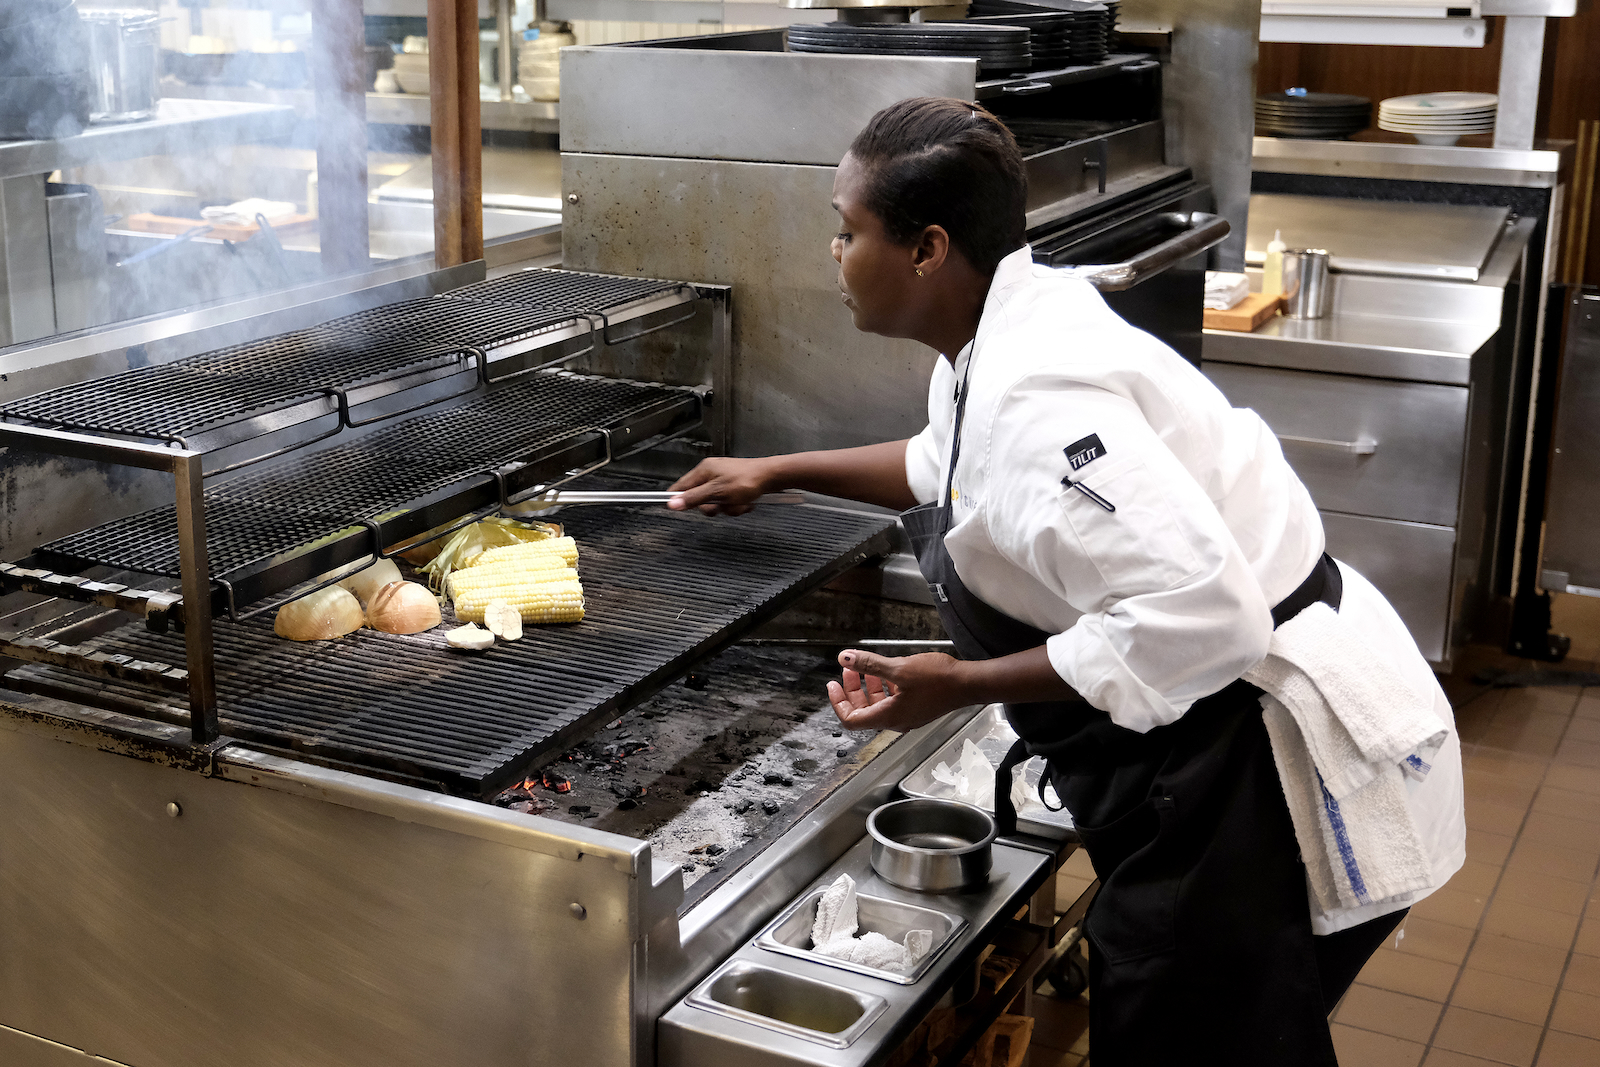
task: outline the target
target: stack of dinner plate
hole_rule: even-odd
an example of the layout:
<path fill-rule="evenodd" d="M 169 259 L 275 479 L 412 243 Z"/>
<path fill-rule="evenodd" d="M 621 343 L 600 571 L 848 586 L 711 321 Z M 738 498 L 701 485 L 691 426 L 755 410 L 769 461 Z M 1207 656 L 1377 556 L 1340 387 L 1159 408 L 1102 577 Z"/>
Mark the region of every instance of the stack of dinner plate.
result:
<path fill-rule="evenodd" d="M 1493 133 L 1498 99 L 1492 94 L 1473 92 L 1437 92 L 1386 99 L 1380 103 L 1379 126 L 1383 130 L 1411 134 L 1420 144 L 1442 146 L 1454 145 L 1461 136 Z"/>
<path fill-rule="evenodd" d="M 1255 104 L 1256 131 L 1259 135 L 1292 138 L 1325 139 L 1341 139 L 1368 127 L 1371 121 L 1371 102 L 1366 98 L 1353 95 L 1309 92 L 1298 88 L 1279 93 L 1257 96 Z"/>
<path fill-rule="evenodd" d="M 789 27 L 787 38 L 788 50 L 794 52 L 969 57 L 978 59 L 980 72 L 1026 70 L 1032 64 L 1028 28 L 1024 26 L 986 25 L 979 23 L 893 23 L 859 24 L 834 22 L 814 25 L 796 24 Z"/>
<path fill-rule="evenodd" d="M 1114 38 L 1120 0 L 1097 2 L 1090 0 L 972 0 L 969 10 L 969 16 L 985 18 L 1008 14 L 1047 13 L 1059 16 L 1050 24 L 1053 33 L 1065 35 L 1065 41 L 1059 37 L 1044 42 L 1046 54 L 1059 55 L 1061 48 L 1052 49 L 1051 44 L 1064 45 L 1066 65 L 1091 65 L 1101 63 L 1110 51 Z M 1036 35 L 1035 52 L 1039 50 L 1040 43 Z"/>
<path fill-rule="evenodd" d="M 1061 12 L 1040 10 L 1036 12 L 974 16 L 962 21 L 966 24 L 1021 26 L 1029 30 L 1029 46 L 1032 57 L 1032 67 L 1037 70 L 1062 68 L 1072 63 L 1072 33 L 1070 16 Z"/>

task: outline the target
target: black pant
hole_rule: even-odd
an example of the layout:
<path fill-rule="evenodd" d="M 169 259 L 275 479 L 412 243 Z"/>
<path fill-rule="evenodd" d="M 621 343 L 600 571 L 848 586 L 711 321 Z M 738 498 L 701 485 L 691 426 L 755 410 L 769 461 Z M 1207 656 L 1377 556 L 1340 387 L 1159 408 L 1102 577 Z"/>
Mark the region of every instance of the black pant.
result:
<path fill-rule="evenodd" d="M 1404 909 L 1329 935 L 1315 937 L 1313 943 L 1326 1012 L 1331 1013 L 1366 963 L 1389 935 L 1399 926 L 1410 910 Z"/>

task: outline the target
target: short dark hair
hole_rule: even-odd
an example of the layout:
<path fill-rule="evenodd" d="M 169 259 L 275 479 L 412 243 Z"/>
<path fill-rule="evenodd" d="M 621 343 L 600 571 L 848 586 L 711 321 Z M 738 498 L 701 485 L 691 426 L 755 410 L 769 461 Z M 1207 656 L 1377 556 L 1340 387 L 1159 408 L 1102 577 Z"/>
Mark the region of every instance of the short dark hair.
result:
<path fill-rule="evenodd" d="M 1022 155 L 1010 130 L 983 106 L 959 99 L 926 97 L 902 100 L 876 113 L 851 144 L 849 152 L 864 168 L 866 179 L 865 206 L 882 221 L 889 237 L 900 244 L 913 244 L 929 225 L 939 225 L 949 233 L 953 245 L 976 269 L 992 275 L 1000 260 L 1025 242 L 1027 181 Z"/>

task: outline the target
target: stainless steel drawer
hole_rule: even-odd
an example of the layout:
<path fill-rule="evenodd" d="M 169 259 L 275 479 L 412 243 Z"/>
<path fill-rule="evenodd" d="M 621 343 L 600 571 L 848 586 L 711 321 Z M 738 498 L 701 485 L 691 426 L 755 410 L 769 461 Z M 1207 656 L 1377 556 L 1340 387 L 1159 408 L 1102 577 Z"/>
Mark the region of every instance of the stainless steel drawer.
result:
<path fill-rule="evenodd" d="M 1424 657 L 1435 664 L 1443 662 L 1446 652 L 1455 534 L 1451 528 L 1323 512 L 1322 516 L 1328 553 L 1359 571 L 1388 599 L 1407 626 Z"/>
<path fill-rule="evenodd" d="M 1285 456 L 1306 485 L 1319 509 L 1447 526 L 1456 526 L 1465 441 L 1468 389 L 1464 387 L 1350 377 L 1206 361 L 1202 369 L 1235 406 L 1254 409 L 1281 439 Z"/>

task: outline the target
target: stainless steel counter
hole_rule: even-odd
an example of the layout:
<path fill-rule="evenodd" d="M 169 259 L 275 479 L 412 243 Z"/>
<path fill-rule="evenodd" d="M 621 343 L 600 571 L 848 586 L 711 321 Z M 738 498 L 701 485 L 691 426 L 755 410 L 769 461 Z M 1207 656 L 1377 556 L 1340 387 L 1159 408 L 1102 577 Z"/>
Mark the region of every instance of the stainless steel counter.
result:
<path fill-rule="evenodd" d="M 1413 144 L 1333 140 L 1327 141 L 1255 137 L 1252 141 L 1252 169 L 1257 172 L 1301 174 L 1543 188 L 1551 188 L 1564 181 L 1572 167 L 1574 144 L 1569 141 L 1545 142 L 1531 150 L 1455 146 L 1435 147 Z"/>
<path fill-rule="evenodd" d="M 197 100 L 261 103 L 291 107 L 300 119 L 309 120 L 315 117 L 315 95 L 308 89 L 268 89 L 234 86 L 189 86 L 168 79 L 162 86 L 164 97 Z M 559 102 L 486 100 L 481 102 L 482 129 L 508 132 L 559 133 Z M 431 104 L 429 95 L 367 92 L 367 122 L 396 125 L 431 126 Z"/>

